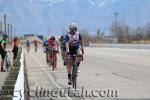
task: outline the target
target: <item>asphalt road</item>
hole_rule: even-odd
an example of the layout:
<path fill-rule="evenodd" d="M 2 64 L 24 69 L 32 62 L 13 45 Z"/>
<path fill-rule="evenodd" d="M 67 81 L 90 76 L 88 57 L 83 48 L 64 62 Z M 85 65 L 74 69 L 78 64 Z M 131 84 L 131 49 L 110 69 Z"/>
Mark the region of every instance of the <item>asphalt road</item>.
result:
<path fill-rule="evenodd" d="M 60 54 L 58 56 L 58 64 L 57 69 L 56 71 L 52 71 L 50 67 L 46 64 L 45 53 L 44 55 L 43 51 L 41 47 L 37 53 L 36 54 L 32 48 L 29 54 L 28 55 L 25 51 L 26 59 L 26 66 L 28 77 L 28 81 L 30 89 L 31 90 L 36 90 L 38 86 L 38 93 L 43 89 L 47 89 L 47 91 L 52 91 L 54 89 L 55 93 L 50 95 L 50 97 L 46 96 L 41 96 L 33 92 L 31 92 L 31 93 L 33 97 L 32 98 L 30 94 L 30 99 L 33 100 L 150 100 L 150 50 L 129 49 L 103 48 L 87 48 L 89 47 L 85 48 L 84 63 L 83 61 L 80 67 L 81 73 L 79 74 L 78 81 L 78 89 L 76 92 L 71 88 L 67 85 L 67 75 L 66 68 L 63 64 Z M 60 97 L 60 91 L 73 91 L 71 95 L 67 95 L 68 92 L 65 93 L 64 97 Z M 80 92 L 83 90 L 84 92 Z M 76 93 L 80 93 L 78 94 L 74 94 Z M 80 95 L 82 93 L 84 94 Z M 56 92 L 57 89 L 57 94 Z"/>

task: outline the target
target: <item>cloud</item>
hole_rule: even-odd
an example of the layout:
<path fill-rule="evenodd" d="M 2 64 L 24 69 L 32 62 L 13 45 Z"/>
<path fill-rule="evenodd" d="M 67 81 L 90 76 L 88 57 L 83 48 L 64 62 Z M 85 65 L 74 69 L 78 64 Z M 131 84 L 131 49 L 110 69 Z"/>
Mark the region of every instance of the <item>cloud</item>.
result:
<path fill-rule="evenodd" d="M 47 2 L 48 2 L 50 7 L 51 6 L 53 5 L 61 2 L 65 0 L 42 0 L 40 1 Z"/>
<path fill-rule="evenodd" d="M 104 7 L 104 6 L 118 1 L 120 0 L 89 0 L 89 2 L 90 4 L 95 6 Z"/>
<path fill-rule="evenodd" d="M 29 2 L 32 2 L 34 0 L 29 0 Z"/>

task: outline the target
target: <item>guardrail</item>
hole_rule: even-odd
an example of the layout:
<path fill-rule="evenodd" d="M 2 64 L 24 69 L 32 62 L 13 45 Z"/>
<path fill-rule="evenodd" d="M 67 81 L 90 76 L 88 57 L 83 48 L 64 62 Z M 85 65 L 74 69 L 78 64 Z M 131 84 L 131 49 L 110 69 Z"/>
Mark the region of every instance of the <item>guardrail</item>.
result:
<path fill-rule="evenodd" d="M 0 96 L 0 100 L 24 100 L 24 92 L 23 94 L 24 90 L 24 64 L 23 60 L 24 62 L 23 47 L 20 47 L 18 53 L 16 60 L 13 61 L 13 65 L 11 71 L 10 69 L 9 73 L 4 82 L 4 85 L 2 87 Z"/>
<path fill-rule="evenodd" d="M 23 46 L 22 48 L 21 56 L 20 63 L 20 68 L 17 80 L 16 79 L 16 83 L 14 89 L 14 95 L 13 93 L 14 97 L 13 95 L 13 100 L 24 100 L 24 59 Z"/>
<path fill-rule="evenodd" d="M 134 49 L 150 49 L 150 44 L 91 44 L 88 46 L 93 47 L 100 47 L 113 48 L 121 48 Z"/>

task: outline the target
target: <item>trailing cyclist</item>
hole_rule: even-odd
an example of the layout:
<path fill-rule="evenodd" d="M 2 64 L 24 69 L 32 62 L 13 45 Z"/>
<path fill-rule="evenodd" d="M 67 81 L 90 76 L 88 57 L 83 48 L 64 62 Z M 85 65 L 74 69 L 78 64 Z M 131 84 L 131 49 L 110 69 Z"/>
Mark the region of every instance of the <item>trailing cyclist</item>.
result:
<path fill-rule="evenodd" d="M 48 40 L 49 52 L 49 59 L 52 65 L 52 70 L 54 71 L 56 69 L 57 63 L 57 53 L 59 53 L 58 41 L 56 40 L 55 36 L 50 36 L 52 37 Z"/>
<path fill-rule="evenodd" d="M 78 73 L 79 71 L 79 66 L 82 58 L 80 57 L 82 57 L 84 52 L 83 45 L 83 40 L 81 35 L 78 31 L 77 29 L 77 25 L 74 23 L 73 23 L 69 26 L 70 32 L 68 33 L 67 34 L 65 38 L 66 42 L 66 51 L 68 55 L 77 55 L 78 57 L 77 65 L 78 69 Z M 71 77 L 72 63 L 71 65 L 72 59 L 68 59 L 67 64 L 68 79 L 68 85 L 71 85 L 72 84 Z"/>
<path fill-rule="evenodd" d="M 4 33 L 3 38 L 0 42 L 0 52 L 2 60 L 1 61 L 1 72 L 5 72 L 4 67 L 3 69 L 4 64 L 4 60 L 6 56 L 7 52 L 6 50 L 7 42 L 7 35 L 5 34 Z"/>
<path fill-rule="evenodd" d="M 49 62 L 48 59 L 48 50 L 49 52 L 48 40 L 47 40 L 43 42 L 43 49 L 45 54 L 46 52 L 46 58 L 47 64 Z"/>
<path fill-rule="evenodd" d="M 30 42 L 31 41 L 27 40 L 26 45 L 27 52 L 29 53 L 30 49 Z"/>
<path fill-rule="evenodd" d="M 65 36 L 63 34 L 60 38 L 60 44 L 61 52 L 62 60 L 64 61 L 64 65 L 66 65 L 66 56 L 65 58 L 66 49 L 65 42 L 66 44 L 65 40 Z"/>
<path fill-rule="evenodd" d="M 32 42 L 34 43 L 35 51 L 36 53 L 38 49 L 38 42 L 39 41 L 35 40 Z"/>

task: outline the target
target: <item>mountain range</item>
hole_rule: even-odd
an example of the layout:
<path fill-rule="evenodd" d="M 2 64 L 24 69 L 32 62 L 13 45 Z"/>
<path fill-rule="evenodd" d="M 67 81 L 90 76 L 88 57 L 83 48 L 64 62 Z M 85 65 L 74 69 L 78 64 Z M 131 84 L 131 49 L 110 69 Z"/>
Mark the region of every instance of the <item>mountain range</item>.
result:
<path fill-rule="evenodd" d="M 7 14 L 7 22 L 12 23 L 16 27 L 18 35 L 19 34 L 31 33 L 35 33 L 52 34 L 58 34 L 56 35 L 62 34 L 62 30 L 68 30 L 68 25 L 73 22 L 77 23 L 79 27 L 79 29 L 87 29 L 91 34 L 95 34 L 97 29 L 99 28 L 107 33 L 111 33 L 110 32 L 109 30 L 112 23 L 115 19 L 115 17 L 114 13 L 117 12 L 118 14 L 118 21 L 120 21 L 125 23 L 133 27 L 141 26 L 146 24 L 146 23 L 150 22 L 150 0 L 0 0 L 0 20 L 3 21 L 3 14 Z"/>

